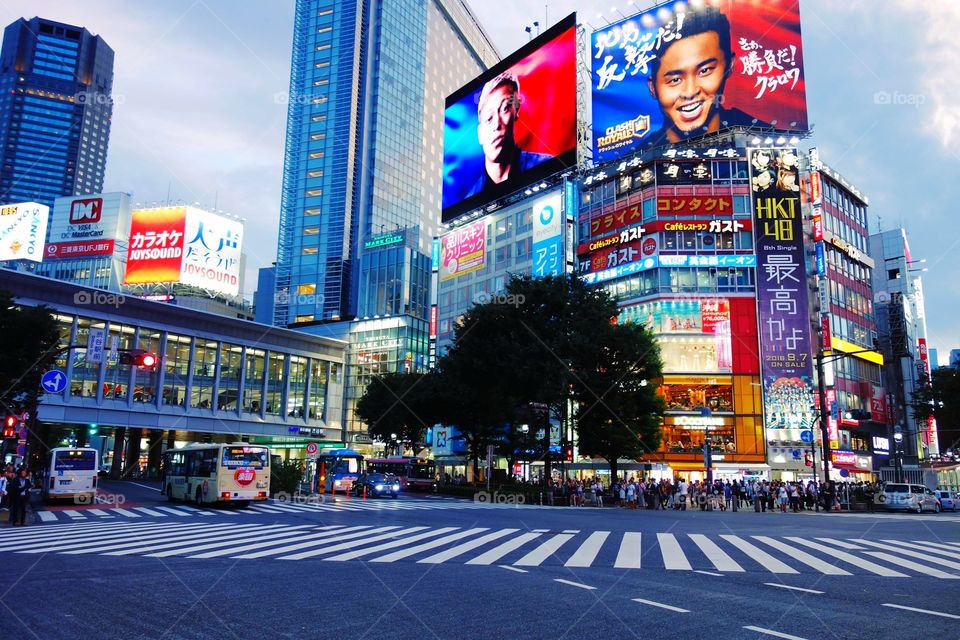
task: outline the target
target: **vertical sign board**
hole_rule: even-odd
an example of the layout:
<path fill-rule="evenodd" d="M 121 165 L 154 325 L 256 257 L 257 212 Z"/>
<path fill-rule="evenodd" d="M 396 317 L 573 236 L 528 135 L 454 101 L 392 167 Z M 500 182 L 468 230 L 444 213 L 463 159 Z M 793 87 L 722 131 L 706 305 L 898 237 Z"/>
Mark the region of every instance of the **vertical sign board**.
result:
<path fill-rule="evenodd" d="M 88 332 L 87 348 L 86 353 L 86 361 L 90 363 L 96 363 L 98 364 L 102 362 L 105 343 L 105 330 L 91 328 Z"/>
<path fill-rule="evenodd" d="M 532 218 L 533 228 L 533 236 L 532 249 L 533 263 L 531 272 L 533 277 L 557 276 L 564 272 L 563 240 L 564 224 L 564 215 L 561 209 L 561 195 L 559 191 L 536 200 L 533 204 Z"/>
<path fill-rule="evenodd" d="M 809 320 L 804 238 L 798 175 L 798 158 L 794 149 L 777 149 L 757 148 L 749 151 L 757 261 L 757 296 L 765 425 L 768 429 L 783 422 L 783 416 L 799 417 L 802 429 L 812 428 L 815 414 L 811 409 L 814 404 L 811 327 Z"/>

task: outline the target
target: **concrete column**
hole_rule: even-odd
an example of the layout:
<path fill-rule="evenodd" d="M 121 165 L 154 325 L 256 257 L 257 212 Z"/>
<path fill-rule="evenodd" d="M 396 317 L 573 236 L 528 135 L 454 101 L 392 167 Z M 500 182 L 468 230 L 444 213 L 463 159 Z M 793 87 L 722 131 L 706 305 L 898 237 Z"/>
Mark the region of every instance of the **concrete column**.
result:
<path fill-rule="evenodd" d="M 121 471 L 124 447 L 124 441 L 126 434 L 126 427 L 117 427 L 114 431 L 114 440 L 112 464 L 110 474 L 110 478 L 115 480 L 121 478 Z"/>
<path fill-rule="evenodd" d="M 142 429 L 138 427 L 131 427 L 127 429 L 128 433 L 126 451 L 126 455 L 124 463 L 124 475 L 127 476 L 135 471 L 138 467 L 141 448 Z"/>
<path fill-rule="evenodd" d="M 148 436 L 149 440 L 148 457 L 148 470 L 151 478 L 155 477 L 159 477 L 159 472 L 161 464 L 162 447 L 163 439 L 163 434 L 162 430 L 150 430 Z"/>

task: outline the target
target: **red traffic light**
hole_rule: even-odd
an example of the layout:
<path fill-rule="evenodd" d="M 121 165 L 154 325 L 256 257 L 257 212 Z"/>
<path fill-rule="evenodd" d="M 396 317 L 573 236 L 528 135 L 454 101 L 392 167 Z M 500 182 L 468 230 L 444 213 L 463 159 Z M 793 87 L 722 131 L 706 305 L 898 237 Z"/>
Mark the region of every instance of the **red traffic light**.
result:
<path fill-rule="evenodd" d="M 148 368 L 152 368 L 158 363 L 158 359 L 157 355 L 141 349 L 132 349 L 120 353 L 119 360 L 120 364 Z"/>
<path fill-rule="evenodd" d="M 151 367 L 155 366 L 157 362 L 157 358 L 152 354 L 147 353 L 142 356 L 142 366 L 147 367 Z"/>
<path fill-rule="evenodd" d="M 19 418 L 15 416 L 6 416 L 4 421 L 2 435 L 3 438 L 12 438 L 17 437 L 17 427 L 19 422 Z"/>

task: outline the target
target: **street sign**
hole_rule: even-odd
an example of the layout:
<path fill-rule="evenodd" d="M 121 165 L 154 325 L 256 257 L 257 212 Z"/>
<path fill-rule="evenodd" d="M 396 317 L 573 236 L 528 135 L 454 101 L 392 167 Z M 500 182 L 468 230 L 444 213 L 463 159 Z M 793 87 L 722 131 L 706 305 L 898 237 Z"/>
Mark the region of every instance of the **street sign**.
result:
<path fill-rule="evenodd" d="M 306 447 L 306 453 L 311 455 L 317 453 L 319 448 L 317 443 L 313 442 L 309 442 Z"/>
<path fill-rule="evenodd" d="M 109 349 L 108 360 L 116 360 L 119 347 L 119 336 L 114 335 L 110 337 L 110 345 Z"/>
<path fill-rule="evenodd" d="M 810 430 L 803 430 L 800 435 L 802 442 L 808 444 L 814 442 L 814 433 Z"/>
<path fill-rule="evenodd" d="M 103 359 L 103 354 L 106 334 L 104 329 L 98 329 L 90 328 L 88 334 L 86 357 L 86 361 L 90 363 L 101 363 Z"/>
<path fill-rule="evenodd" d="M 26 445 L 24 444 L 19 444 L 17 447 L 17 455 L 22 457 L 25 456 L 26 452 Z"/>
<path fill-rule="evenodd" d="M 66 377 L 64 373 L 58 370 L 52 370 L 45 372 L 41 379 L 41 385 L 46 393 L 60 393 L 66 388 Z"/>

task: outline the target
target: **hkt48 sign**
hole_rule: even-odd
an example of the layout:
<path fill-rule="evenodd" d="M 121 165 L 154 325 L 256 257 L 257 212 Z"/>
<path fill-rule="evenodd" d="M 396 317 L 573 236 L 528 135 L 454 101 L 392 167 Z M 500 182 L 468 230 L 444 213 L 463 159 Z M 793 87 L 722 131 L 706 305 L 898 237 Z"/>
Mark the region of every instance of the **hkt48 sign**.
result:
<path fill-rule="evenodd" d="M 160 283 L 169 282 L 191 285 L 232 296 L 239 294 L 239 276 L 241 249 L 242 223 L 215 214 L 190 207 L 175 207 L 162 209 L 137 210 L 133 211 L 124 284 Z"/>

